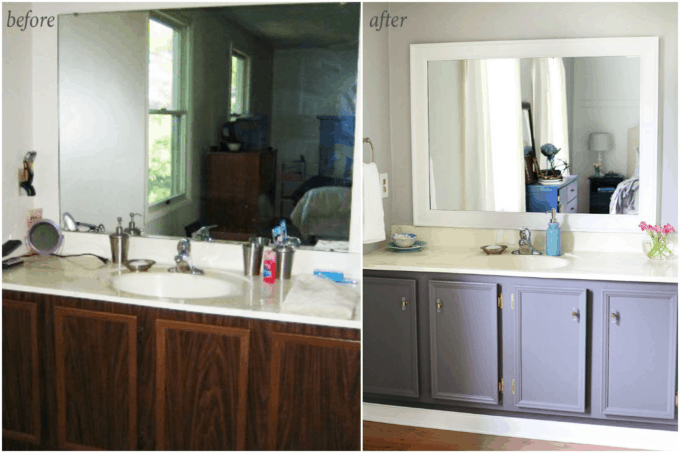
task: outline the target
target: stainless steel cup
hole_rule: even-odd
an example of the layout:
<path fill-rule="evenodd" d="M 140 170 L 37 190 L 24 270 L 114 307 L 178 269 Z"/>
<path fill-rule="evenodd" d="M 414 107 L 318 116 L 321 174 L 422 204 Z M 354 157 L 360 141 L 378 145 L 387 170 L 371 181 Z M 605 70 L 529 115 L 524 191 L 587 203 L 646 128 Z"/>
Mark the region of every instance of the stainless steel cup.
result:
<path fill-rule="evenodd" d="M 244 266 L 244 276 L 259 276 L 261 271 L 263 256 L 263 246 L 257 243 L 251 243 L 247 244 L 243 244 Z"/>
<path fill-rule="evenodd" d="M 275 248 L 276 258 L 276 278 L 290 279 L 292 270 L 295 248 L 291 246 L 278 246 Z"/>
<path fill-rule="evenodd" d="M 254 236 L 250 238 L 249 242 L 251 243 L 255 243 L 259 245 L 266 246 L 270 244 L 271 240 L 270 238 L 261 236 L 257 237 Z"/>
<path fill-rule="evenodd" d="M 123 235 L 112 234 L 110 237 L 112 256 L 112 262 L 119 267 L 122 267 L 127 261 L 127 256 L 128 252 L 129 244 L 128 238 Z"/>

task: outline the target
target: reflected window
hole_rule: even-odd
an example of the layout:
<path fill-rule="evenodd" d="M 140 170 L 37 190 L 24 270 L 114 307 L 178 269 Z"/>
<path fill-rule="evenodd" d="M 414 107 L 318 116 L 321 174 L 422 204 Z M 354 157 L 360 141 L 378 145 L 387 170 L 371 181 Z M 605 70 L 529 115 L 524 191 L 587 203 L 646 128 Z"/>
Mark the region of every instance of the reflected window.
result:
<path fill-rule="evenodd" d="M 149 21 L 149 85 L 148 162 L 149 166 L 147 191 L 149 206 L 183 195 L 186 191 L 186 101 L 185 97 L 186 85 L 182 63 L 185 59 L 184 53 L 185 27 L 179 24 L 162 21 L 156 17 Z"/>
<path fill-rule="evenodd" d="M 247 113 L 249 84 L 248 81 L 248 58 L 245 54 L 233 49 L 231 60 L 231 87 L 230 91 L 231 103 L 231 108 L 230 112 L 232 116 L 240 116 Z"/>

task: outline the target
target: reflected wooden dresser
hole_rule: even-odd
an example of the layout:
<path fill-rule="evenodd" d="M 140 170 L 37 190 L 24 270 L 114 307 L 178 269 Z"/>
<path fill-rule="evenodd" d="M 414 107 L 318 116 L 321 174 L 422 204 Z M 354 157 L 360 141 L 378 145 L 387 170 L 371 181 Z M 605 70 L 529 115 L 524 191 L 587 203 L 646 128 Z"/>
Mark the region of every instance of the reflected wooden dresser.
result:
<path fill-rule="evenodd" d="M 271 220 L 275 199 L 277 150 L 270 148 L 235 153 L 229 152 L 212 152 L 207 155 L 206 169 L 207 179 L 207 195 L 205 217 L 207 225 L 219 225 L 210 233 L 216 238 L 227 239 L 227 233 L 233 236 L 235 234 L 246 237 L 257 232 L 259 228 Z M 260 202 L 268 203 L 271 209 L 260 209 Z M 262 214 L 272 210 L 271 215 Z"/>

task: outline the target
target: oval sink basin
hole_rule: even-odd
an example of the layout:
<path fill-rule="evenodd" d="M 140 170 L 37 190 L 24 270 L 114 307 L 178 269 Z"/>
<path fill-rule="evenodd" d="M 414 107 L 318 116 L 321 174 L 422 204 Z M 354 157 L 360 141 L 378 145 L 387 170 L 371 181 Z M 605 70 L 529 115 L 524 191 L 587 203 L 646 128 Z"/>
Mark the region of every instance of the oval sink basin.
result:
<path fill-rule="evenodd" d="M 151 297 L 181 299 L 214 298 L 220 297 L 237 296 L 243 294 L 243 287 L 245 283 L 235 278 L 215 278 L 203 275 L 197 275 L 163 272 L 165 273 L 130 273 L 113 278 L 112 283 L 115 289 L 134 294 Z"/>
<path fill-rule="evenodd" d="M 468 263 L 476 267 L 486 267 L 495 269 L 512 270 L 527 270 L 534 271 L 554 269 L 566 266 L 571 262 L 566 258 L 537 255 L 519 255 L 505 254 L 503 255 L 493 255 L 475 256 L 467 259 Z"/>

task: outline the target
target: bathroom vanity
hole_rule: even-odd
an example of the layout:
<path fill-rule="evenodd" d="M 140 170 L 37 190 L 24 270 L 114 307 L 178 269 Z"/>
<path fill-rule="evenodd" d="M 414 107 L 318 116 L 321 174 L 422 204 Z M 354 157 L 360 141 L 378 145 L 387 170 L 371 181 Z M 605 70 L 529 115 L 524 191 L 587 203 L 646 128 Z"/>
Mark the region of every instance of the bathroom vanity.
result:
<path fill-rule="evenodd" d="M 102 278 L 102 265 L 92 258 L 61 259 L 43 256 L 42 261 L 3 273 L 3 449 L 212 450 L 306 450 L 357 450 L 360 446 L 360 321 L 327 319 L 278 313 L 280 303 L 289 288 L 288 281 L 266 286 L 257 276 L 242 297 L 223 301 L 177 300 L 172 302 L 115 293 Z"/>
<path fill-rule="evenodd" d="M 545 420 L 671 430 L 677 430 L 677 264 L 648 264 L 643 254 L 573 253 L 560 258 L 538 257 L 485 256 L 477 248 L 431 246 L 421 252 L 397 255 L 383 250 L 364 256 L 364 402 Z"/>

